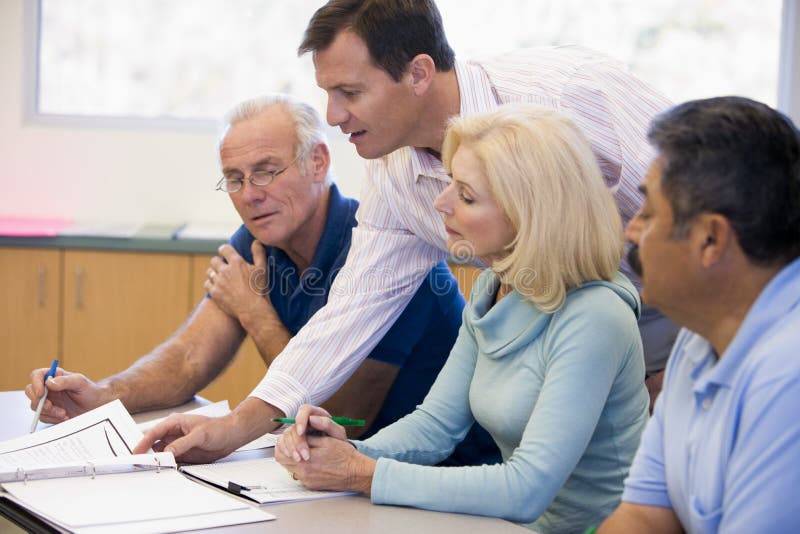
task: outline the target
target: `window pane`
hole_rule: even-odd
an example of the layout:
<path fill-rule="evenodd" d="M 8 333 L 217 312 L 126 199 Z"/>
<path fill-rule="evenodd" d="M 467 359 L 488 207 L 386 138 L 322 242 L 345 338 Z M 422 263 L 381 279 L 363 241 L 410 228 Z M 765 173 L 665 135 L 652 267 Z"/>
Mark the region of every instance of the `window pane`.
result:
<path fill-rule="evenodd" d="M 196 118 L 217 118 L 237 101 L 264 92 L 285 91 L 324 107 L 324 95 L 316 87 L 310 57 L 297 58 L 296 50 L 309 17 L 323 3 L 319 0 L 50 0 L 41 0 L 39 111 L 46 114 Z M 438 0 L 448 35 L 460 58 L 478 57 L 526 46 L 575 43 L 605 51 L 629 64 L 632 70 L 676 101 L 722 94 L 742 94 L 774 105 L 776 100 L 781 0 L 610 0 L 587 2 L 580 0 Z"/>
<path fill-rule="evenodd" d="M 238 101 L 265 92 L 288 92 L 303 98 L 321 99 L 314 80 L 310 57 L 299 61 L 295 52 L 308 20 L 321 3 L 317 0 L 41 0 L 40 75 L 39 112 L 74 115 L 200 118 L 217 118 Z"/>

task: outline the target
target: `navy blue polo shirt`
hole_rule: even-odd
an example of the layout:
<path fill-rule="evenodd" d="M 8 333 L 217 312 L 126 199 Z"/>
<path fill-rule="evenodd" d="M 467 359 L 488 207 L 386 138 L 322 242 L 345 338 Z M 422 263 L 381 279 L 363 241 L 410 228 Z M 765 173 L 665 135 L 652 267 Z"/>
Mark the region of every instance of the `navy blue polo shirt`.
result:
<path fill-rule="evenodd" d="M 458 334 L 464 303 L 456 282 L 446 264 L 442 262 L 434 267 L 398 319 L 368 357 L 400 367 L 399 372 L 374 422 L 360 439 L 364 439 L 409 413 L 423 400 L 445 362 Z M 288 256 L 278 248 L 265 246 L 268 271 L 267 288 L 272 305 L 286 328 L 294 335 L 306 324 L 313 314 L 326 304 L 331 285 L 345 262 L 351 243 L 352 228 L 356 226 L 357 201 L 341 196 L 336 185 L 331 184 L 326 224 L 310 265 L 302 274 Z M 499 451 L 490 436 L 480 426 L 476 425 L 446 463 L 453 465 L 475 465 L 500 462 Z M 230 244 L 249 263 L 253 263 L 251 248 L 254 236 L 242 225 L 231 238 Z"/>

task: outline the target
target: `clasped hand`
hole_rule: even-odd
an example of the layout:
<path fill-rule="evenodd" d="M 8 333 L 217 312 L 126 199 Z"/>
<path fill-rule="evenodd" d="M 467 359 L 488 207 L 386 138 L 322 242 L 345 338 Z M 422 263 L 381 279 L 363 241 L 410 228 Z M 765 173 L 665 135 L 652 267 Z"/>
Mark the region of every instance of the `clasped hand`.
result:
<path fill-rule="evenodd" d="M 295 416 L 296 423 L 285 431 L 279 438 L 275 450 L 275 459 L 280 463 L 309 489 L 323 490 L 354 491 L 369 494 L 371 489 L 371 482 L 375 467 L 375 460 L 360 453 L 347 441 L 345 429 L 331 420 L 328 412 L 322 408 L 308 405 L 303 405 Z"/>

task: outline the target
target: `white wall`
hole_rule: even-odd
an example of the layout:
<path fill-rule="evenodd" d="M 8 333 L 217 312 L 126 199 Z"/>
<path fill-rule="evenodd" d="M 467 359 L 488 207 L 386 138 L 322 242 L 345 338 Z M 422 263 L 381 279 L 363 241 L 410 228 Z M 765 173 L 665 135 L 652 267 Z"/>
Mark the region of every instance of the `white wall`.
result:
<path fill-rule="evenodd" d="M 224 194 L 212 190 L 220 174 L 214 152 L 215 131 L 175 131 L 137 127 L 103 127 L 55 125 L 25 119 L 26 91 L 25 70 L 33 66 L 25 64 L 25 4 L 37 0 L 0 0 L 0 133 L 0 215 L 55 216 L 115 222 L 147 222 L 180 223 L 186 221 L 237 224 L 238 217 Z M 784 0 L 784 25 L 781 55 L 785 63 L 780 82 L 779 107 L 800 123 L 800 0 Z M 331 131 L 331 149 L 338 183 L 346 195 L 357 196 L 365 175 L 363 163 L 343 136 Z"/>
<path fill-rule="evenodd" d="M 187 221 L 236 225 L 238 218 L 226 194 L 212 190 L 220 174 L 214 147 L 216 133 L 211 131 L 195 132 L 118 128 L 48 126 L 25 120 L 24 81 L 24 41 L 24 0 L 0 0 L 0 169 L 0 215 L 53 216 L 95 221 L 180 223 Z M 356 197 L 365 174 L 363 162 L 343 136 L 338 135 L 330 140 L 337 181 L 345 194 Z"/>
<path fill-rule="evenodd" d="M 779 76 L 778 99 L 778 108 L 792 118 L 796 125 L 800 125 L 800 0 L 783 0 L 783 13 L 781 43 L 781 62 L 782 68 Z"/>

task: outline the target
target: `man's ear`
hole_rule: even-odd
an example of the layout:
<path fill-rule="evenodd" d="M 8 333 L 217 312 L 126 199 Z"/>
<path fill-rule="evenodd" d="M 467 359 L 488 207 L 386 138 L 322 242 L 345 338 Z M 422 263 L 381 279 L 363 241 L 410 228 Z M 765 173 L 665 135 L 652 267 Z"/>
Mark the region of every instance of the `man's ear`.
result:
<path fill-rule="evenodd" d="M 317 143 L 311 150 L 307 165 L 308 165 L 308 172 L 310 172 L 315 183 L 323 183 L 328 173 L 330 165 L 330 155 L 328 147 L 325 143 Z"/>
<path fill-rule="evenodd" d="M 706 213 L 698 216 L 694 224 L 694 229 L 692 239 L 704 268 L 709 268 L 721 261 L 736 241 L 733 229 L 729 220 L 721 214 L 713 213 Z"/>
<path fill-rule="evenodd" d="M 411 86 L 416 96 L 421 96 L 425 94 L 433 81 L 436 71 L 436 66 L 431 56 L 424 54 L 419 54 L 410 61 L 407 72 L 410 76 Z"/>

